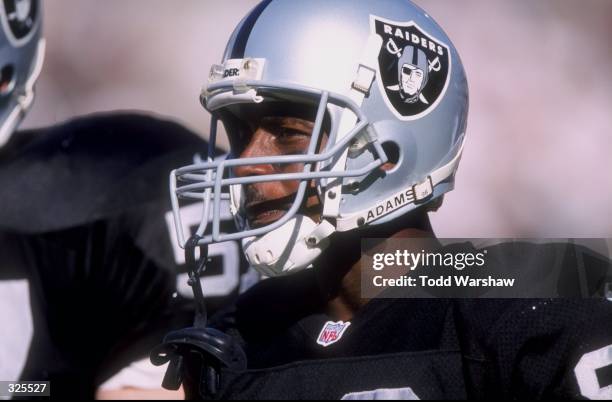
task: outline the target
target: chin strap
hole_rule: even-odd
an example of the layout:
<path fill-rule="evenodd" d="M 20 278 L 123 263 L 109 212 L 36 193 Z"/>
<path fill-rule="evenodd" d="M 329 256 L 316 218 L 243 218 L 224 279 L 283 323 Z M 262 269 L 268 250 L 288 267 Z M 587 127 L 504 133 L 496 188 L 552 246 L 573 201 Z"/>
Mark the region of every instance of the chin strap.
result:
<path fill-rule="evenodd" d="M 186 242 L 185 249 L 186 262 L 189 268 L 189 279 L 188 284 L 192 287 L 196 304 L 196 313 L 193 327 L 177 330 L 166 335 L 162 344 L 153 349 L 150 356 L 151 361 L 154 365 L 159 366 L 169 363 L 162 385 L 166 389 L 177 390 L 184 381 L 188 398 L 197 395 L 204 398 L 213 398 L 219 389 L 221 369 L 225 368 L 238 371 L 246 369 L 246 357 L 240 345 L 230 336 L 213 328 L 207 327 L 207 312 L 200 278 L 205 270 L 208 257 L 208 245 L 198 246 L 200 236 L 194 235 Z M 200 258 L 196 258 L 195 251 L 197 246 L 200 251 Z"/>

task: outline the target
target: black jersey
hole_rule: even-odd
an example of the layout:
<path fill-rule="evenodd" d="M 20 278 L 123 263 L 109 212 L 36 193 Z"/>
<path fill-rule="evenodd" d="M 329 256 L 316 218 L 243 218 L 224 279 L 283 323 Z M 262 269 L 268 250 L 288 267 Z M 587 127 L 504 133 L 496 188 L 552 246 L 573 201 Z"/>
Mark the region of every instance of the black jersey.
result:
<path fill-rule="evenodd" d="M 565 398 L 612 398 L 612 301 L 598 299 L 372 299 L 348 322 L 337 322 L 323 312 L 315 272 L 306 270 L 293 276 L 271 279 L 258 284 L 241 297 L 234 313 L 216 318 L 216 326 L 235 336 L 243 344 L 249 368 L 241 372 L 222 370 L 219 399 L 434 399 L 494 398 L 511 399 L 560 397 Z M 488 248 L 491 254 L 495 247 L 503 249 L 503 245 Z"/>
<path fill-rule="evenodd" d="M 3 259 L 0 280 L 24 279 L 28 282 L 34 329 L 28 356 L 21 376 L 22 380 L 52 381 L 52 397 L 73 396 L 92 397 L 96 386 L 130 361 L 147 356 L 151 348 L 161 341 L 167 331 L 191 325 L 194 311 L 182 251 L 176 244 L 168 193 L 168 176 L 173 167 L 190 163 L 196 153 L 206 153 L 207 143 L 192 132 L 178 124 L 145 115 L 113 113 L 80 118 L 61 125 L 17 133 L 11 143 L 0 152 L 0 185 L 3 189 L 0 211 L 0 255 Z M 219 244 L 210 254 L 212 260 L 203 280 L 209 307 L 213 312 L 237 295 L 247 267 L 236 243 Z M 187 206 L 186 216 L 198 219 L 199 205 Z M 16 360 L 2 364 L 22 364 Z"/>

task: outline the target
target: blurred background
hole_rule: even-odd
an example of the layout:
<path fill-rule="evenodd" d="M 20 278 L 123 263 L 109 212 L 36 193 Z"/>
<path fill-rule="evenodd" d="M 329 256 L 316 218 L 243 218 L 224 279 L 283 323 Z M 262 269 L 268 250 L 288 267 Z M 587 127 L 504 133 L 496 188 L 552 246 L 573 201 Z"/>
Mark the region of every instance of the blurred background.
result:
<path fill-rule="evenodd" d="M 612 237 L 612 44 L 612 1 L 532 0 L 507 1 L 499 0 L 453 2 L 446 0 L 417 0 L 445 29 L 458 49 L 468 74 L 470 89 L 470 112 L 467 143 L 457 177 L 456 190 L 446 196 L 445 205 L 431 217 L 439 237 Z M 220 60 L 227 38 L 242 16 L 256 4 L 255 0 L 214 1 L 210 0 L 185 0 L 178 2 L 155 0 L 64 0 L 44 4 L 47 53 L 44 69 L 38 84 L 37 100 L 23 127 L 47 125 L 92 112 L 122 109 L 150 111 L 176 120 L 205 136 L 208 130 L 209 118 L 198 102 L 199 90 L 207 77 L 210 65 Z"/>

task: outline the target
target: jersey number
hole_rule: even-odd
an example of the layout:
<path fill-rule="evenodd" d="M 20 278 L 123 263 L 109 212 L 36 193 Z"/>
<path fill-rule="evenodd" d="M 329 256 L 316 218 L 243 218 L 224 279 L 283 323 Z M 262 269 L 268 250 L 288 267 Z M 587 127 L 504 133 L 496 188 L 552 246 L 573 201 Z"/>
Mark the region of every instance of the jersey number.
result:
<path fill-rule="evenodd" d="M 581 393 L 584 397 L 591 399 L 612 399 L 612 344 L 600 349 L 584 354 L 579 361 L 574 370 Z"/>
<path fill-rule="evenodd" d="M 205 276 L 201 279 L 202 285 L 205 290 L 207 296 L 214 297 L 219 297 L 228 295 L 238 286 L 240 278 L 240 259 L 239 255 L 240 251 L 237 241 L 228 241 L 209 245 L 209 257 L 220 257 L 223 267 L 221 274 Z M 184 227 L 182 229 L 184 233 L 190 233 L 192 228 L 200 223 L 202 207 L 202 204 L 196 203 L 181 208 L 182 222 Z M 180 246 L 177 238 L 172 211 L 168 211 L 165 216 L 174 253 L 175 263 L 180 266 L 185 264 L 184 250 Z M 177 291 L 182 297 L 192 298 L 193 294 L 191 288 L 187 283 L 188 275 L 185 273 L 177 275 Z M 227 215 L 222 213 L 221 219 L 227 221 L 232 219 L 228 211 Z"/>

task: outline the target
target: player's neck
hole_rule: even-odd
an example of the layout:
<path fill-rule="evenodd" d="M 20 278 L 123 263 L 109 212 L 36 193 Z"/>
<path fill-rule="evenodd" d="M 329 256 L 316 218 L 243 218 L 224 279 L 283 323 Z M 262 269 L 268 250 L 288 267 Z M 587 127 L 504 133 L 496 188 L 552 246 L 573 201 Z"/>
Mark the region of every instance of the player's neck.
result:
<path fill-rule="evenodd" d="M 351 319 L 355 313 L 372 299 L 365 299 L 361 297 L 361 282 L 362 278 L 361 263 L 361 253 L 367 253 L 371 250 L 361 250 L 357 261 L 349 262 L 349 266 L 339 267 L 334 267 L 337 272 L 344 272 L 344 275 L 339 276 L 335 279 L 337 282 L 333 288 L 335 289 L 328 302 L 326 308 L 326 313 L 337 320 L 347 321 Z M 418 251 L 438 246 L 434 233 L 429 220 L 427 214 L 423 214 L 417 219 L 413 220 L 410 225 L 395 231 L 390 235 L 384 237 L 390 239 L 411 239 L 407 244 L 410 248 Z M 353 247 L 361 247 L 361 245 L 353 244 Z M 383 237 L 381 236 L 370 236 L 373 237 Z"/>

